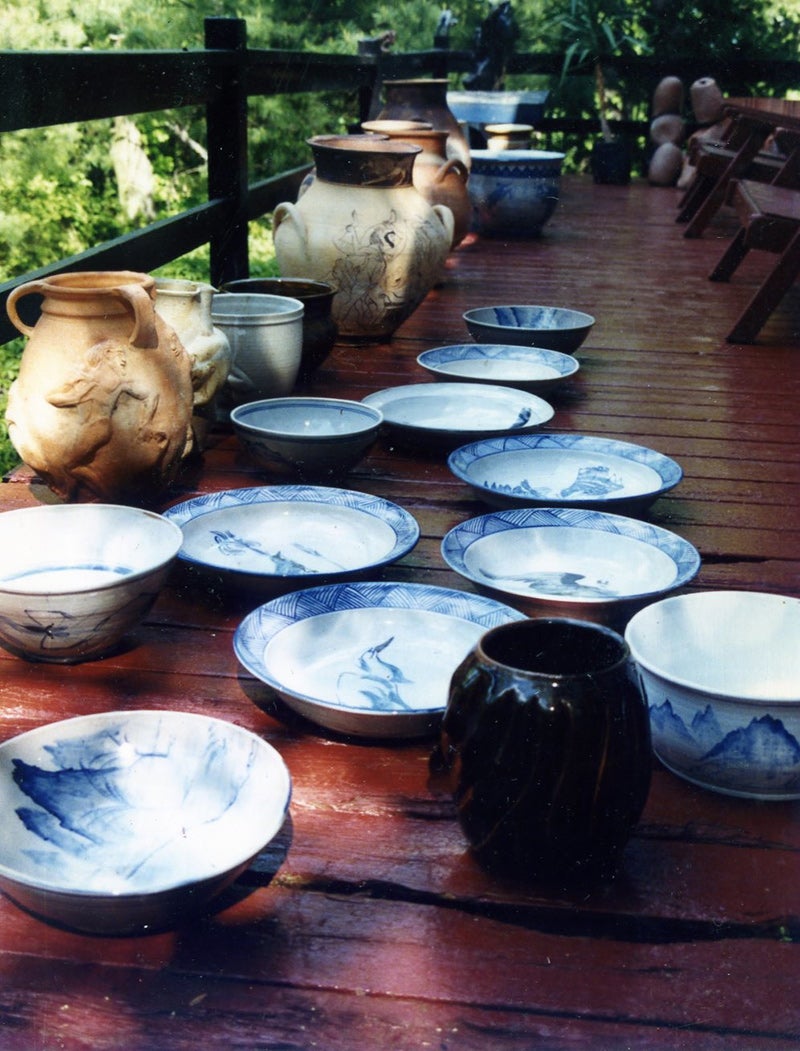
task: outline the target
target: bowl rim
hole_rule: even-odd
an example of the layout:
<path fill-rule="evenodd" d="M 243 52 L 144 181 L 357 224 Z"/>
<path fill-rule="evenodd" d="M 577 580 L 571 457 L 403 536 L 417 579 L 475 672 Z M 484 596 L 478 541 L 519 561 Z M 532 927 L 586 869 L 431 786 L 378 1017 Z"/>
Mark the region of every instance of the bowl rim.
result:
<path fill-rule="evenodd" d="M 2 531 L 2 522 L 8 521 L 7 515 L 21 516 L 33 514 L 61 518 L 67 515 L 76 516 L 89 514 L 95 511 L 118 511 L 154 522 L 164 535 L 171 534 L 173 542 L 168 553 L 144 568 L 130 572 L 104 584 L 93 582 L 72 584 L 65 589 L 55 587 L 33 593 L 26 586 L 15 586 L 13 582 L 0 577 L 0 594 L 26 595 L 31 594 L 43 597 L 49 594 L 63 596 L 105 592 L 137 581 L 163 568 L 176 558 L 183 542 L 183 533 L 176 524 L 162 514 L 148 509 L 119 504 L 105 503 L 75 503 L 16 508 L 0 514 L 0 535 Z"/>
<path fill-rule="evenodd" d="M 273 294 L 249 292 L 215 292 L 212 303 L 211 316 L 214 324 L 235 326 L 273 324 L 285 323 L 301 319 L 305 311 L 304 303 L 297 298 Z M 254 300 L 261 300 L 254 305 L 264 308 L 262 312 L 248 311 L 237 313 L 234 308 L 238 306 L 245 307 L 245 302 Z M 219 310 L 221 304 L 226 304 L 228 309 L 224 306 Z"/>
<path fill-rule="evenodd" d="M 554 349 L 516 344 L 490 343 L 457 343 L 428 349 L 420 353 L 416 360 L 419 365 L 435 375 L 452 377 L 454 374 L 437 367 L 432 363 L 439 354 L 442 364 L 446 361 L 460 361 L 479 360 L 483 355 L 502 362 L 503 354 L 491 355 L 493 350 L 506 352 L 509 359 L 515 361 L 524 361 L 529 358 L 532 363 L 549 365 L 554 368 L 557 374 L 551 381 L 565 380 L 575 375 L 580 369 L 580 361 L 571 354 Z M 513 387 L 512 377 L 507 379 L 498 378 L 498 383 L 505 382 Z M 522 377 L 523 382 L 531 382 L 531 377 Z M 551 378 L 545 378 L 542 382 L 548 382 Z M 447 351 L 453 352 L 448 358 Z"/>
<path fill-rule="evenodd" d="M 673 674 L 653 660 L 643 655 L 633 636 L 647 619 L 657 617 L 664 606 L 711 604 L 722 598 L 733 597 L 751 599 L 755 597 L 758 602 L 765 600 L 770 604 L 781 602 L 794 606 L 800 615 L 800 599 L 774 592 L 750 591 L 743 589 L 711 589 L 664 597 L 649 604 L 632 616 L 625 629 L 625 637 L 634 660 L 644 670 L 665 684 L 676 686 L 708 698 L 715 698 L 734 705 L 766 707 L 800 703 L 800 682 L 794 697 L 773 697 L 748 693 L 736 693 L 723 689 L 704 686 L 683 676 Z"/>
<path fill-rule="evenodd" d="M 472 323 L 482 326 L 487 329 L 495 329 L 500 332 L 509 330 L 509 326 L 497 322 L 487 321 L 475 316 L 478 311 L 499 310 L 535 309 L 557 311 L 574 315 L 575 320 L 572 324 L 561 326 L 555 329 L 536 328 L 528 326 L 516 326 L 513 331 L 534 333 L 539 332 L 568 332 L 587 327 L 591 328 L 596 322 L 596 318 L 592 315 L 574 308 L 543 304 L 517 304 L 491 304 L 481 307 L 473 307 L 463 313 L 462 318 L 468 326 Z"/>
<path fill-rule="evenodd" d="M 0 861 L 0 877 L 28 889 L 44 891 L 56 898 L 77 898 L 113 900 L 120 903 L 138 901 L 200 884 L 205 884 L 248 865 L 276 836 L 285 822 L 292 796 L 292 780 L 287 764 L 278 750 L 261 736 L 239 725 L 220 718 L 198 713 L 156 709 L 108 710 L 44 724 L 0 742 L 0 752 L 8 751 L 23 738 L 32 739 L 38 736 L 46 739 L 63 727 L 77 726 L 82 723 L 97 725 L 145 717 L 147 722 L 166 717 L 167 721 L 176 722 L 187 720 L 208 725 L 217 724 L 227 732 L 252 739 L 259 749 L 270 754 L 273 774 L 284 782 L 283 805 L 266 827 L 269 834 L 253 854 L 250 843 L 245 851 L 238 850 L 234 860 L 230 857 L 222 866 L 218 863 L 203 873 L 189 878 L 181 874 L 174 880 L 159 883 L 146 890 L 96 890 L 72 887 L 49 880 L 32 876 Z M 52 910 L 41 909 L 42 915 L 51 915 Z"/>
<path fill-rule="evenodd" d="M 290 396 L 255 400 L 236 406 L 229 415 L 234 427 L 256 438 L 317 445 L 343 442 L 370 435 L 380 427 L 384 420 L 383 413 L 376 407 L 357 400 L 331 397 L 299 396 Z M 364 418 L 360 426 L 342 433 L 324 434 L 309 434 L 250 423 L 245 418 L 248 412 L 253 413 L 266 408 L 299 408 L 305 405 L 324 411 L 341 409 L 356 410 L 357 415 Z"/>

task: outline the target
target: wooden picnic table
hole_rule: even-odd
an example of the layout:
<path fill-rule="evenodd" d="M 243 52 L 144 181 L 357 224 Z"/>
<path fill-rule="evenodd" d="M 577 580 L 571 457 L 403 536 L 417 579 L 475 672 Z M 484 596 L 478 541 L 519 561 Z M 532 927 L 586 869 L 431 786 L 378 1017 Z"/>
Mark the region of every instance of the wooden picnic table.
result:
<path fill-rule="evenodd" d="M 791 803 L 760 803 L 717 795 L 684 782 L 655 763 L 649 800 L 614 881 L 581 893 L 490 876 L 467 851 L 450 799 L 429 778 L 430 741 L 383 743 L 336 737 L 290 716 L 238 665 L 231 646 L 234 629 L 257 600 L 206 591 L 178 568 L 146 621 L 115 656 L 76 666 L 37 665 L 0 652 L 0 740 L 61 718 L 114 709 L 168 709 L 220 716 L 264 736 L 283 756 L 294 780 L 290 820 L 274 842 L 206 915 L 178 928 L 139 937 L 92 937 L 65 931 L 31 917 L 0 895 L 0 1050 L 5 1051 L 203 1049 L 458 1049 L 528 1051 L 537 1048 L 791 1050 L 800 1046 L 800 807 Z M 800 298 L 788 295 L 752 347 L 728 345 L 724 334 L 760 279 L 759 260 L 745 263 L 729 285 L 711 284 L 706 277 L 735 226 L 723 209 L 702 240 L 685 241 L 674 222 L 677 191 L 646 186 L 609 187 L 565 177 L 561 202 L 540 240 L 467 240 L 451 255 L 445 279 L 386 345 L 337 346 L 310 391 L 356 397 L 399 383 L 430 380 L 414 361 L 428 347 L 468 341 L 461 314 L 470 307 L 506 302 L 561 304 L 591 312 L 598 320 L 580 352 L 581 372 L 556 396 L 551 430 L 610 436 L 655 447 L 682 463 L 685 479 L 651 508 L 649 519 L 691 540 L 704 559 L 692 589 L 741 588 L 800 595 Z M 486 511 L 438 456 L 406 455 L 382 441 L 347 479 L 347 486 L 390 499 L 413 513 L 422 528 L 419 544 L 380 577 L 473 590 L 441 560 L 439 542 L 450 526 Z M 163 506 L 212 490 L 271 483 L 253 467 L 224 428 L 213 434 L 200 467 L 184 476 Z M 49 498 L 24 470 L 0 487 L 0 509 L 28 506 Z"/>

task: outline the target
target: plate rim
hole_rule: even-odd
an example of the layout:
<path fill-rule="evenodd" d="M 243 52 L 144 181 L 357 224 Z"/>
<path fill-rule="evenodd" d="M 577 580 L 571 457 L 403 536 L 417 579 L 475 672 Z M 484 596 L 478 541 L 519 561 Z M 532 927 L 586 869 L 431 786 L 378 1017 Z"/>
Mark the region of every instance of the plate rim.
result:
<path fill-rule="evenodd" d="M 469 394 L 476 397 L 476 388 L 480 388 L 482 397 L 512 396 L 519 403 L 521 398 L 529 401 L 520 403 L 525 407 L 536 408 L 545 415 L 516 429 L 513 433 L 525 433 L 550 421 L 555 414 L 555 409 L 548 401 L 533 393 L 518 388 L 497 384 L 478 384 L 474 382 L 426 381 L 399 385 L 372 392 L 361 400 L 383 412 L 385 425 L 405 431 L 443 436 L 447 435 L 474 434 L 484 431 L 487 435 L 511 431 L 511 428 L 493 427 L 482 428 L 468 427 L 455 429 L 451 426 L 422 425 L 393 419 L 387 410 L 394 399 L 403 393 L 407 397 L 409 392 L 417 391 L 422 398 L 447 396 L 444 388 L 450 388 L 454 394 Z M 389 398 L 388 402 L 380 400 Z"/>
<path fill-rule="evenodd" d="M 520 377 L 518 383 L 550 385 L 572 378 L 580 369 L 580 361 L 572 354 L 548 348 L 515 344 L 493 343 L 457 343 L 428 349 L 417 356 L 416 363 L 431 373 L 438 376 L 452 375 L 434 367 L 430 362 L 434 359 L 434 355 L 449 351 L 473 351 L 473 358 L 468 354 L 461 356 L 455 353 L 442 361 L 480 360 L 483 356 L 494 359 L 501 358 L 501 354 L 492 355 L 491 350 L 511 352 L 510 356 L 513 361 L 523 360 L 533 352 L 533 356 L 538 356 L 540 364 L 553 364 L 555 375 L 551 377 Z M 496 380 L 495 385 L 511 384 L 510 380 Z M 564 368 L 558 368 L 552 362 L 558 362 Z"/>

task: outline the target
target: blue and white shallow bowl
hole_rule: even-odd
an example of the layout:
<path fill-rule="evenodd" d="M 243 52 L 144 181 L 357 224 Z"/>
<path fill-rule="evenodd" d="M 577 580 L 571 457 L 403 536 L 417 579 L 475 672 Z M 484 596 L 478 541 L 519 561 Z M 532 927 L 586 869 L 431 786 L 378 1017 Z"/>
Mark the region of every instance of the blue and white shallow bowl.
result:
<path fill-rule="evenodd" d="M 561 171 L 564 153 L 535 150 L 516 149 L 499 151 L 475 149 L 471 151 L 472 164 L 468 184 L 469 195 L 473 206 L 473 229 L 480 234 L 492 236 L 532 237 L 538 235 L 553 213 L 559 200 Z"/>
<path fill-rule="evenodd" d="M 289 772 L 277 751 L 256 735 L 224 721 L 199 715 L 165 711 L 130 711 L 83 716 L 40 727 L 0 744 L 0 811 L 4 815 L 0 851 L 0 888 L 23 908 L 60 925 L 92 933 L 125 934 L 172 926 L 203 908 L 241 873 L 282 828 L 292 791 Z"/>
<path fill-rule="evenodd" d="M 177 556 L 188 565 L 220 572 L 235 582 L 282 592 L 312 582 L 349 577 L 397 560 L 413 548 L 419 537 L 419 525 L 407 511 L 388 501 L 356 491 L 318 486 L 289 485 L 226 490 L 194 498 L 170 508 L 164 515 L 183 529 L 183 543 Z"/>
<path fill-rule="evenodd" d="M 275 599 L 253 611 L 242 621 L 234 636 L 234 651 L 244 667 L 279 695 L 290 708 L 322 727 L 343 733 L 378 738 L 406 738 L 422 736 L 435 731 L 446 706 L 451 674 L 484 632 L 497 625 L 524 618 L 521 613 L 490 598 L 434 586 L 385 582 L 364 582 L 312 588 Z"/>
<path fill-rule="evenodd" d="M 479 307 L 468 310 L 462 315 L 471 337 L 481 343 L 502 343 L 515 345 L 540 347 L 572 354 L 581 346 L 595 322 L 594 316 L 581 311 L 558 306 L 509 304 Z"/>
<path fill-rule="evenodd" d="M 111 504 L 62 504 L 17 509 L 0 514 L 0 645 L 16 655 L 43 662 L 74 663 L 95 659 L 111 651 L 146 615 L 163 587 L 182 541 L 180 530 L 163 516 L 137 508 Z"/>
<path fill-rule="evenodd" d="M 630 443 L 599 437 L 564 434 L 535 434 L 488 439 L 461 447 L 449 455 L 448 466 L 454 475 L 472 487 L 476 495 L 494 507 L 545 506 L 569 506 L 629 513 L 641 513 L 658 497 L 670 490 L 680 482 L 683 472 L 675 461 L 652 449 Z"/>
<path fill-rule="evenodd" d="M 469 520 L 448 531 L 442 542 L 442 554 L 449 567 L 481 587 L 510 599 L 527 612 L 577 616 L 617 626 L 650 601 L 689 582 L 700 569 L 700 555 L 690 543 L 665 529 L 628 517 L 583 509 L 549 507 L 498 511 Z"/>
<path fill-rule="evenodd" d="M 473 344 L 444 345 L 424 352 L 417 357 L 417 363 L 441 380 L 463 380 L 476 383 L 493 384 L 541 393 L 550 389 L 574 376 L 579 370 L 579 361 L 570 355 L 542 348 L 497 344 Z"/>
<path fill-rule="evenodd" d="M 774 594 L 738 591 L 711 591 L 674 596 L 649 605 L 631 618 L 625 633 L 649 705 L 654 750 L 667 768 L 692 783 L 725 794 L 767 800 L 800 799 L 800 599 Z"/>

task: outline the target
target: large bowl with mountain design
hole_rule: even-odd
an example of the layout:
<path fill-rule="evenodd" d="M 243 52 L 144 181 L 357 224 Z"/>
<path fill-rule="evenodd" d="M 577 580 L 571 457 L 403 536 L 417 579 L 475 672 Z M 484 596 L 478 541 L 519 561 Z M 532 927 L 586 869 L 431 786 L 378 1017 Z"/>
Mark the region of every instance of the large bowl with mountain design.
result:
<path fill-rule="evenodd" d="M 724 794 L 766 800 L 800 799 L 800 599 L 762 592 L 707 591 L 666 598 L 642 609 L 628 623 L 625 634 L 649 704 L 654 751 L 667 768 L 692 783 Z"/>

